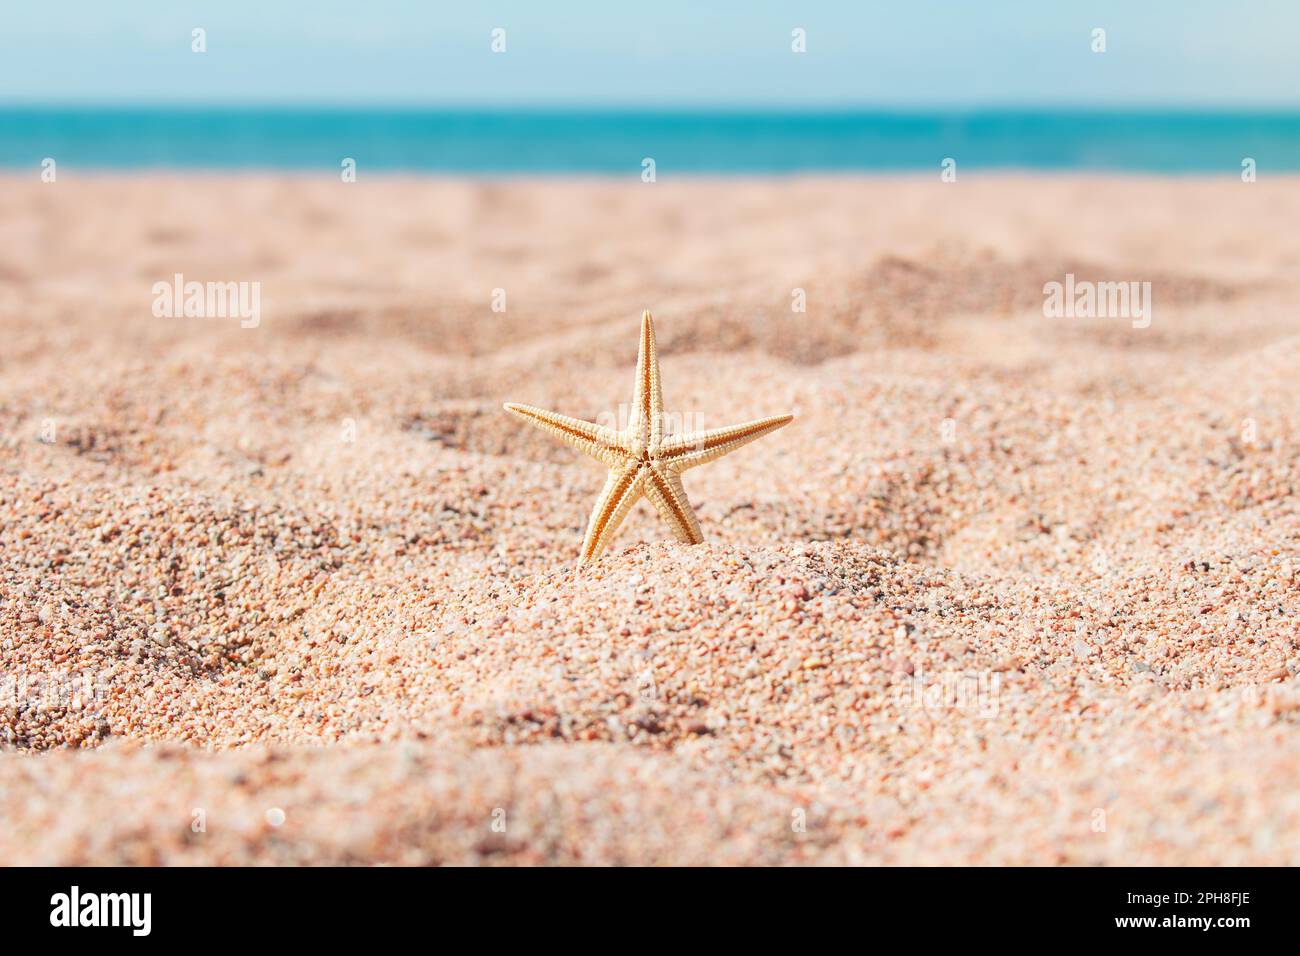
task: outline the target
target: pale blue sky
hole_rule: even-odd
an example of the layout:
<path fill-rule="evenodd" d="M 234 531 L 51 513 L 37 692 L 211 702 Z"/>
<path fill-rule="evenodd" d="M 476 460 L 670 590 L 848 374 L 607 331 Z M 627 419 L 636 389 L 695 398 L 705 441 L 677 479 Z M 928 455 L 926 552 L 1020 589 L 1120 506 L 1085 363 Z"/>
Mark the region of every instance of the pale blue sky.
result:
<path fill-rule="evenodd" d="M 0 103 L 371 103 L 451 105 L 790 106 L 1170 105 L 1251 109 L 1300 106 L 1300 3 L 1295 0 L 1092 0 L 891 0 L 887 2 L 738 2 L 706 4 L 674 0 L 640 2 L 483 2 L 323 0 L 293 4 L 271 0 L 72 0 L 44 5 L 8 1 L 0 15 Z M 507 29 L 507 54 L 491 54 L 488 35 L 494 26 Z M 198 25 L 207 29 L 208 53 L 190 52 L 190 31 Z M 1106 28 L 1108 51 L 1094 55 L 1089 48 L 1092 28 Z M 806 28 L 808 53 L 790 53 L 790 31 Z"/>

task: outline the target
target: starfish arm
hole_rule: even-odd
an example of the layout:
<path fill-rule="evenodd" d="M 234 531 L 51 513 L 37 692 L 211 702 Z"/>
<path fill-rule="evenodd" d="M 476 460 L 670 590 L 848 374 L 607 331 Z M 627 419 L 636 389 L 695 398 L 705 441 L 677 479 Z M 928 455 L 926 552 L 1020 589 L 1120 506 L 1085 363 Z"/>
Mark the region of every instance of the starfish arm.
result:
<path fill-rule="evenodd" d="M 637 463 L 629 463 L 620 467 L 612 467 L 604 487 L 592 511 L 580 555 L 579 564 L 588 564 L 596 559 L 612 539 L 634 503 L 643 492 L 644 474 L 645 469 Z"/>
<path fill-rule="evenodd" d="M 633 443 L 639 442 L 641 449 L 656 446 L 662 437 L 663 402 L 661 378 L 653 322 L 650 312 L 646 310 L 643 314 L 632 410 L 629 429 Z"/>
<path fill-rule="evenodd" d="M 515 403 L 505 403 L 503 407 L 506 411 L 576 447 L 581 451 L 612 468 L 626 461 L 626 456 L 619 447 L 616 434 L 609 429 L 584 421 L 534 407 Z"/>
<path fill-rule="evenodd" d="M 793 415 L 782 415 L 757 420 L 738 425 L 672 437 L 661 446 L 657 458 L 665 471 L 679 474 L 688 469 L 714 460 L 793 421 Z"/>
<path fill-rule="evenodd" d="M 688 544 L 700 544 L 703 540 L 703 536 L 694 510 L 677 475 L 652 466 L 648 471 L 644 493 L 679 541 Z"/>

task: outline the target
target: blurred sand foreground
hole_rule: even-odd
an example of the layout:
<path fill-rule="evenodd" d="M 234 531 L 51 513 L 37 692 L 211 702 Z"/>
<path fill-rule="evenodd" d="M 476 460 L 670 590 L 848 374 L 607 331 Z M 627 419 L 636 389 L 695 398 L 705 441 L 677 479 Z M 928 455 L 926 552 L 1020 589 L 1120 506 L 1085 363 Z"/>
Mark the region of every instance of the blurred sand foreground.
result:
<path fill-rule="evenodd" d="M 151 176 L 81 178 L 63 169 L 57 184 L 9 176 L 0 197 L 0 863 L 1300 863 L 1300 465 L 1300 181 L 981 177 L 658 183 Z M 603 470 L 499 411 L 511 399 L 596 420 L 630 401 L 639 313 L 656 314 L 668 409 L 705 428 L 793 410 L 794 424 L 684 478 L 708 541 L 695 549 L 673 544 L 644 501 L 596 568 L 572 567 Z M 1043 317 L 1043 285 L 1074 280 L 1151 282 L 1153 321 Z M 153 315 L 154 283 L 259 282 L 261 321 Z"/>

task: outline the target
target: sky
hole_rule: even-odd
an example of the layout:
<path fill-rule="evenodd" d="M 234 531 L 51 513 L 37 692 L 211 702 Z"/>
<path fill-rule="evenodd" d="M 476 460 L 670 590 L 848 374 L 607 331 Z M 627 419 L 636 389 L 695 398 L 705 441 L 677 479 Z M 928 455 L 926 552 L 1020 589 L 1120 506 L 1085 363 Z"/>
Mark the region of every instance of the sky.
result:
<path fill-rule="evenodd" d="M 314 0 L 297 4 L 270 0 L 69 0 L 49 5 L 0 0 L 0 104 L 287 104 L 599 107 L 883 107 L 1079 106 L 1268 109 L 1300 107 L 1300 3 L 1293 0 L 984 0 L 908 0 L 781 3 L 650 0 L 646 2 L 442 2 L 438 0 Z M 805 29 L 807 53 L 791 53 L 791 30 Z M 192 29 L 205 29 L 207 53 L 191 52 Z M 491 32 L 505 29 L 506 52 L 492 53 Z M 1091 51 L 1095 28 L 1106 30 L 1106 53 Z"/>

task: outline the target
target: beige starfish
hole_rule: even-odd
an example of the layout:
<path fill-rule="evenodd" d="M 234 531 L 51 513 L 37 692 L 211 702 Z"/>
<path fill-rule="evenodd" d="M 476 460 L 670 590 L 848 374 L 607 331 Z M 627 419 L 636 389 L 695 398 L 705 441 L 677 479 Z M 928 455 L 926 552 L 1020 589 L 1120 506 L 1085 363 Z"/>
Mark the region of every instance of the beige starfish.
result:
<path fill-rule="evenodd" d="M 608 479 L 591 514 L 578 564 L 592 563 L 606 547 L 637 500 L 644 494 L 680 541 L 698 545 L 703 539 L 698 520 L 681 484 L 680 474 L 690 468 L 710 462 L 792 421 L 793 415 L 776 416 L 729 427 L 678 435 L 664 435 L 661 380 L 652 318 L 648 311 L 643 313 L 635 390 L 628 428 L 620 431 L 526 405 L 505 403 L 505 410 L 572 445 L 609 467 Z"/>

